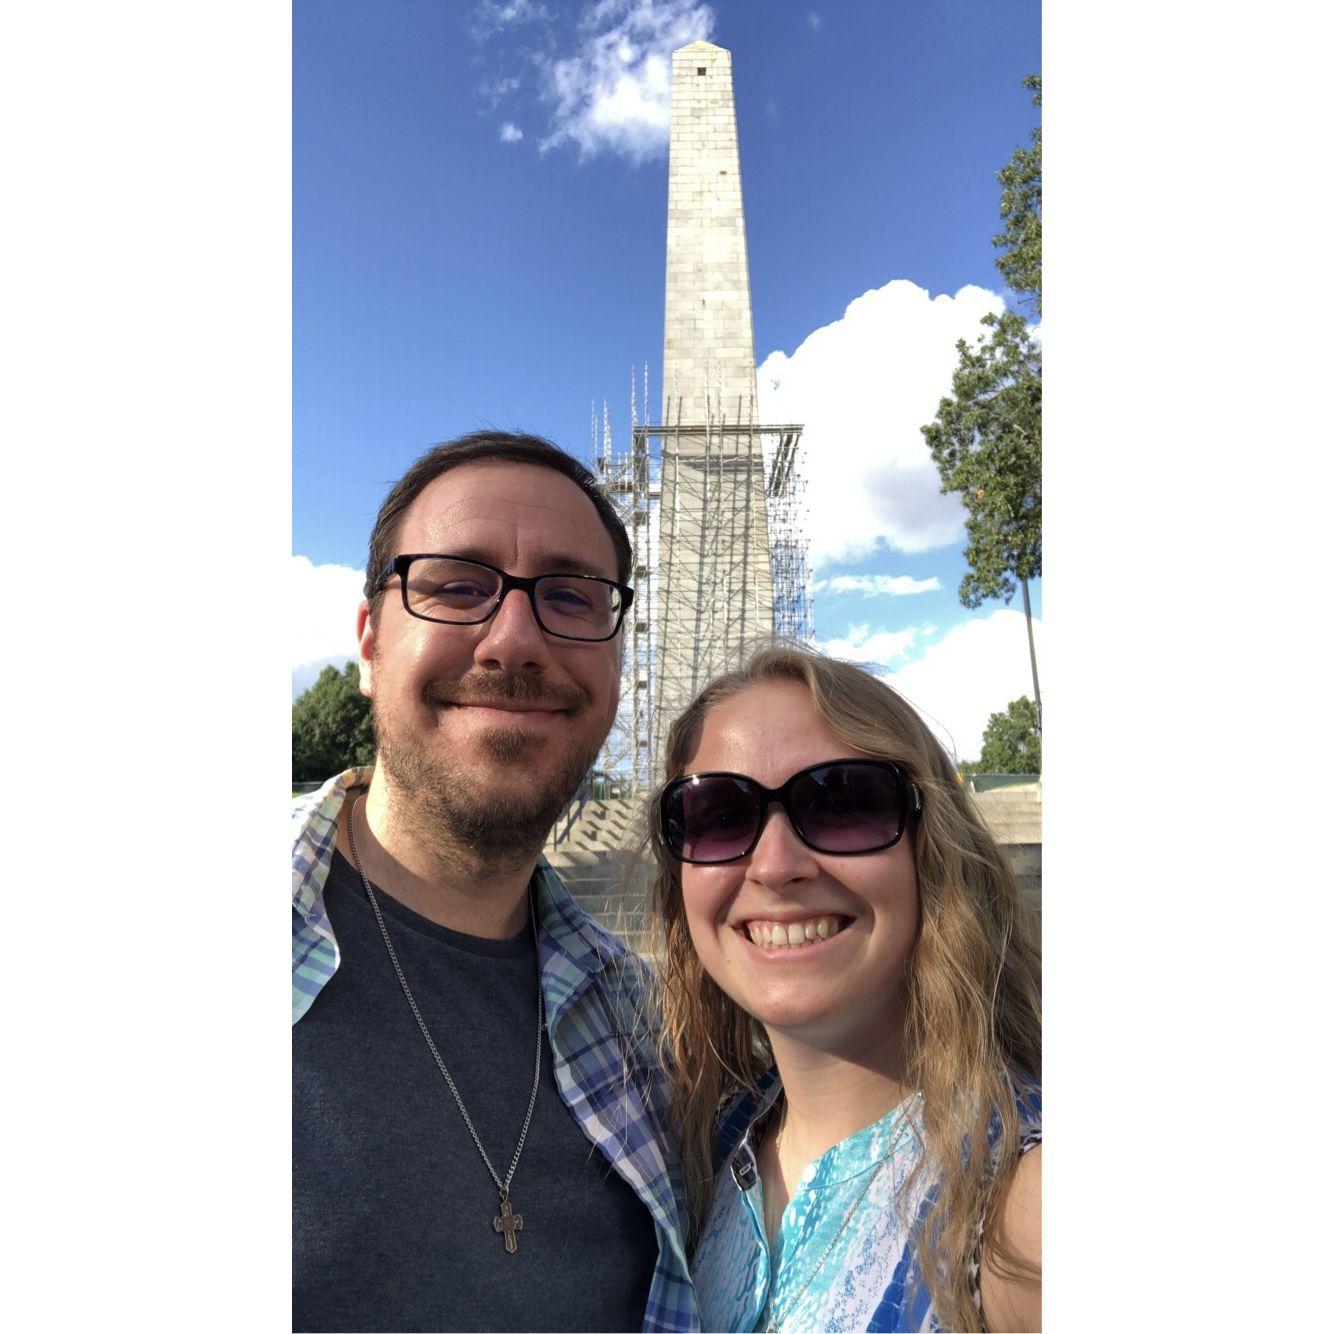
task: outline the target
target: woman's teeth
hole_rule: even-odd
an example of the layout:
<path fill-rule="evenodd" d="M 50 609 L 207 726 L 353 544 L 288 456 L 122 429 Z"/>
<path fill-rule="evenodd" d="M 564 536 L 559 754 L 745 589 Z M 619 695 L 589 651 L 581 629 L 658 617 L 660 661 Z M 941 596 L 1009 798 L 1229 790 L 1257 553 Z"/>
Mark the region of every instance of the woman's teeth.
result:
<path fill-rule="evenodd" d="M 750 921 L 745 929 L 753 943 L 764 948 L 800 948 L 838 933 L 843 924 L 843 918 L 831 916 L 820 916 L 802 921 L 785 923 L 762 921 Z"/>

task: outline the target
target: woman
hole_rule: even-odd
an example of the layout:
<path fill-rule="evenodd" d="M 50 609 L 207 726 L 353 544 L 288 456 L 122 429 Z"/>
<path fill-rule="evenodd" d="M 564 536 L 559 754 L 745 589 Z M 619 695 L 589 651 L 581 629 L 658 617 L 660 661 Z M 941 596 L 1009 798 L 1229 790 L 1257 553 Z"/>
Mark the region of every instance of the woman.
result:
<path fill-rule="evenodd" d="M 663 969 L 663 1062 L 674 1076 L 673 1110 L 682 1142 L 692 1205 L 693 1273 L 707 1329 L 1040 1329 L 1039 1158 L 1040 1120 L 1040 971 L 1035 927 L 999 850 L 972 805 L 943 749 L 912 709 L 886 685 L 858 669 L 806 651 L 769 648 L 706 688 L 671 728 L 651 844 L 658 862 L 653 901 Z"/>

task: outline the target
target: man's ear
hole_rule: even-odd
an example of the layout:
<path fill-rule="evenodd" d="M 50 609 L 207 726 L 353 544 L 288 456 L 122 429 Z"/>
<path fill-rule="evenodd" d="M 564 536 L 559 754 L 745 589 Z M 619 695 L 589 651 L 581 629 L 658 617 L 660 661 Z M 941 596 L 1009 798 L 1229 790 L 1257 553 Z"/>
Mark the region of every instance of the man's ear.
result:
<path fill-rule="evenodd" d="M 359 679 L 360 693 L 369 698 L 373 698 L 373 672 L 374 636 L 369 601 L 363 600 L 359 607 L 357 615 L 357 633 L 359 652 Z"/>

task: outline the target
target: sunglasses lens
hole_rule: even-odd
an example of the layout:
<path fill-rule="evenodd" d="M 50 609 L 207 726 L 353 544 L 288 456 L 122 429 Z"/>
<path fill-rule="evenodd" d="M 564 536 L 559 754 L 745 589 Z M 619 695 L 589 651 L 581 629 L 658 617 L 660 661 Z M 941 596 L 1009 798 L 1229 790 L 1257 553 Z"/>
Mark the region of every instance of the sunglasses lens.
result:
<path fill-rule="evenodd" d="M 831 853 L 855 853 L 881 847 L 894 841 L 902 833 L 905 807 L 901 784 L 895 772 L 867 764 L 831 764 L 807 772 L 792 788 L 789 800 L 792 813 L 803 836 L 818 850 Z"/>
<path fill-rule="evenodd" d="M 747 784 L 733 777 L 721 775 L 694 780 L 672 791 L 667 802 L 667 838 L 674 851 L 684 860 L 696 862 L 723 862 L 741 856 L 754 838 L 761 813 L 758 795 Z"/>

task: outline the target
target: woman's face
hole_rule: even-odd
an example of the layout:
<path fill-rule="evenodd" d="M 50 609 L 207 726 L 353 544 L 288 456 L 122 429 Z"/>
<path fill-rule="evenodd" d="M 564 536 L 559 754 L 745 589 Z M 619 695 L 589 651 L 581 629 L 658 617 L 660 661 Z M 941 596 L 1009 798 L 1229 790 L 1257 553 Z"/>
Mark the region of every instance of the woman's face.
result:
<path fill-rule="evenodd" d="M 917 935 L 919 908 L 911 829 L 891 849 L 841 856 L 813 851 L 797 837 L 783 809 L 771 804 L 757 845 L 747 857 L 723 865 L 681 865 L 684 906 L 691 936 L 704 968 L 727 994 L 771 1033 L 781 1032 L 829 1050 L 852 1052 L 884 1040 L 901 1019 L 904 972 Z M 803 683 L 782 681 L 756 684 L 720 704 L 706 716 L 697 749 L 687 762 L 685 773 L 720 770 L 744 775 L 775 789 L 797 771 L 830 759 L 872 758 L 835 740 L 821 720 Z M 781 946 L 772 942 L 779 927 L 788 941 L 799 935 L 806 943 Z"/>

